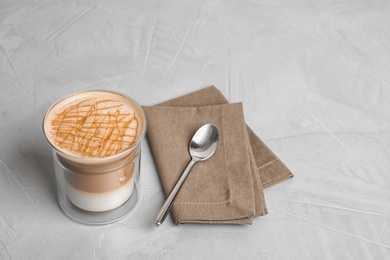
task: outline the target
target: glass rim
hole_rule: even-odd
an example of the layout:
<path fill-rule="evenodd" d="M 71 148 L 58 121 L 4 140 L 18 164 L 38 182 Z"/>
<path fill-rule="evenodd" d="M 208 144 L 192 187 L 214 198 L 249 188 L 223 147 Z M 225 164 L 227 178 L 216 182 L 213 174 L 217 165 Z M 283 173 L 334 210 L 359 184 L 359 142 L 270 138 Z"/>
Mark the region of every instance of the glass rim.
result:
<path fill-rule="evenodd" d="M 129 100 L 135 104 L 139 109 L 142 113 L 142 116 L 144 120 L 144 128 L 142 133 L 139 137 L 137 141 L 129 147 L 118 153 L 117 154 L 105 157 L 84 157 L 83 159 L 87 160 L 90 163 L 100 163 L 117 158 L 120 158 L 130 152 L 141 143 L 142 139 L 145 137 L 148 127 L 148 123 L 145 112 L 140 104 L 132 98 L 122 93 L 110 90 L 98 89 L 90 90 L 82 91 L 71 94 L 59 99 L 50 106 L 47 111 L 43 119 L 42 124 L 42 128 L 45 138 L 47 142 L 56 153 L 63 154 L 71 158 L 82 158 L 74 154 L 70 153 L 65 150 L 57 148 L 49 139 L 46 133 L 45 127 L 45 123 L 46 119 L 53 108 L 61 102 L 73 96 L 79 95 L 84 93 L 93 92 L 104 92 L 113 94 L 121 96 Z"/>

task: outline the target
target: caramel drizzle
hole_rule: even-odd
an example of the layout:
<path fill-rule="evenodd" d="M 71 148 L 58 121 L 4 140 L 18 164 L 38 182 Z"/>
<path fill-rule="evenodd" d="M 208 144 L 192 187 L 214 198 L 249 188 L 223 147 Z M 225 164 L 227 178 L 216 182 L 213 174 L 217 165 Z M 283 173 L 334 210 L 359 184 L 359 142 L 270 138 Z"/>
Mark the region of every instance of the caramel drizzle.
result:
<path fill-rule="evenodd" d="M 55 144 L 61 148 L 86 156 L 93 157 L 106 157 L 117 154 L 120 151 L 129 147 L 134 144 L 137 135 L 138 121 L 134 113 L 121 113 L 119 109 L 123 104 L 118 101 L 112 100 L 102 100 L 98 101 L 94 99 L 88 99 L 82 101 L 75 105 L 71 106 L 58 114 L 52 121 L 52 133 Z M 106 104 L 111 102 L 111 106 Z"/>

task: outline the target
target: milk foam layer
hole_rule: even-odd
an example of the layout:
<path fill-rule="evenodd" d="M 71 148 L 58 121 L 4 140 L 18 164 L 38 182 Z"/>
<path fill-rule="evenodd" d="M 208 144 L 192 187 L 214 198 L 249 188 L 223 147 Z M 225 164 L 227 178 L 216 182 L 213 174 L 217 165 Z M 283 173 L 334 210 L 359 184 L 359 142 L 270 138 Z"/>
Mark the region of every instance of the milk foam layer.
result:
<path fill-rule="evenodd" d="M 141 108 L 133 101 L 119 94 L 107 91 L 87 91 L 70 96 L 58 102 L 50 109 L 45 118 L 44 125 L 44 131 L 50 143 L 61 152 L 65 154 L 77 157 L 102 158 L 113 156 L 122 152 L 134 145 L 144 133 L 145 125 L 145 119 Z"/>

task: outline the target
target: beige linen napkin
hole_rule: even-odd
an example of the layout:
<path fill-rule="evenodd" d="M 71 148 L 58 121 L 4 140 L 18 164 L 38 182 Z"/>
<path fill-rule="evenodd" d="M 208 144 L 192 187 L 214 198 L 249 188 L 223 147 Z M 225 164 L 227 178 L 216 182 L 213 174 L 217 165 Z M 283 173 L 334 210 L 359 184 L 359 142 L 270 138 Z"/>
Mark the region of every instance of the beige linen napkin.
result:
<path fill-rule="evenodd" d="M 266 214 L 264 197 L 248 138 L 241 103 L 199 107 L 144 107 L 149 123 L 148 138 L 160 177 L 165 195 L 168 196 L 190 160 L 188 149 L 190 140 L 198 128 L 207 123 L 212 123 L 217 126 L 219 133 L 219 140 L 216 152 L 210 159 L 196 164 L 180 191 L 172 208 L 172 214 L 176 224 L 189 223 L 217 223 L 250 224 L 254 216 Z"/>
<path fill-rule="evenodd" d="M 190 138 L 200 126 L 206 123 L 213 123 L 219 128 L 220 138 L 216 153 L 209 160 L 197 163 L 180 191 L 172 209 L 172 214 L 176 224 L 189 223 L 216 223 L 251 224 L 253 217 L 267 213 L 262 186 L 263 178 L 269 186 L 293 176 L 290 172 L 264 144 L 245 124 L 241 103 L 230 104 L 215 87 L 210 87 L 152 107 L 144 107 L 149 123 L 147 135 L 160 177 L 165 194 L 167 197 L 190 160 L 188 149 Z"/>
<path fill-rule="evenodd" d="M 289 169 L 279 159 L 261 140 L 247 125 L 248 136 L 255 159 L 258 171 L 262 184 L 263 188 L 267 188 L 294 176 Z M 181 107 L 195 107 L 217 105 L 229 103 L 223 95 L 214 85 L 195 92 L 176 98 L 160 104 L 160 106 Z"/>

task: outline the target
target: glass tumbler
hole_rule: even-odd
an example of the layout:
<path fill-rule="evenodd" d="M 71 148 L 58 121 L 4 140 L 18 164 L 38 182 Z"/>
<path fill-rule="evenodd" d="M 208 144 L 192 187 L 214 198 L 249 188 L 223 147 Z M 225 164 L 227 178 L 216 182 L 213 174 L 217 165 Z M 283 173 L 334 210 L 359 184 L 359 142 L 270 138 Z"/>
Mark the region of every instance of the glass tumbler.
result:
<path fill-rule="evenodd" d="M 76 221 L 84 224 L 99 225 L 112 223 L 121 219 L 130 214 L 137 204 L 140 196 L 140 173 L 141 141 L 144 137 L 147 128 L 146 118 L 141 106 L 130 98 L 116 92 L 101 90 L 93 90 L 74 94 L 58 101 L 49 109 L 44 119 L 43 128 L 46 138 L 51 146 L 56 180 L 58 204 L 67 216 Z M 127 123 L 136 119 L 138 124 L 132 123 L 126 126 L 134 128 L 134 141 L 126 141 L 129 145 L 121 150 L 118 141 L 125 142 L 124 131 L 123 124 L 116 123 L 130 113 L 116 110 L 124 104 L 135 114 L 127 121 L 120 121 Z M 107 147 L 112 148 L 118 147 L 117 152 L 106 156 L 100 156 Z M 101 105 L 100 100 L 103 100 L 109 105 Z M 89 111 L 99 111 L 94 114 Z M 111 139 L 106 139 L 109 134 Z M 123 117 L 118 116 L 121 112 Z M 107 99 L 112 103 L 107 103 Z M 67 116 L 62 115 L 67 112 Z"/>

